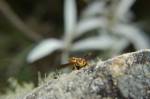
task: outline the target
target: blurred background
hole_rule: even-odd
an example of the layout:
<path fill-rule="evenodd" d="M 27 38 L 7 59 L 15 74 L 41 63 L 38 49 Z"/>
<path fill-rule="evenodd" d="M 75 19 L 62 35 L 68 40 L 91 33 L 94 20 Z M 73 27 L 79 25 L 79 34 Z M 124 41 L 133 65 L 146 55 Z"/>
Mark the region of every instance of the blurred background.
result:
<path fill-rule="evenodd" d="M 120 54 L 126 52 L 130 52 L 150 47 L 149 41 L 150 39 L 150 26 L 150 11 L 149 13 L 150 5 L 149 7 L 150 1 L 148 0 L 0 0 L 0 66 L 0 95 L 9 94 L 22 90 L 28 90 L 38 85 L 38 73 L 40 72 L 41 77 L 44 77 L 44 75 L 50 73 L 62 64 L 67 63 L 68 58 L 72 56 L 80 57 L 85 58 L 88 60 L 94 60 L 97 58 L 104 60 Z"/>

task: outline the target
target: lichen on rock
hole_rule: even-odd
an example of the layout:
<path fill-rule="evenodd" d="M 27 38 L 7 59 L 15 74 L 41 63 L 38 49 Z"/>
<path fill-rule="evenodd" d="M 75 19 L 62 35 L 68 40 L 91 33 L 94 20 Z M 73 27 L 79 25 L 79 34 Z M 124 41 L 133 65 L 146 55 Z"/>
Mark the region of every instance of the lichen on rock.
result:
<path fill-rule="evenodd" d="M 79 70 L 76 70 L 67 75 L 61 75 L 59 78 L 50 80 L 46 83 L 40 86 L 33 91 L 27 94 L 23 99 L 102 99 L 107 98 L 112 99 L 116 98 L 123 99 L 129 98 L 138 99 L 146 99 L 150 98 L 150 50 L 148 49 L 146 50 L 142 50 L 135 52 L 124 54 L 105 61 L 95 63 L 95 65 L 92 65 Z"/>

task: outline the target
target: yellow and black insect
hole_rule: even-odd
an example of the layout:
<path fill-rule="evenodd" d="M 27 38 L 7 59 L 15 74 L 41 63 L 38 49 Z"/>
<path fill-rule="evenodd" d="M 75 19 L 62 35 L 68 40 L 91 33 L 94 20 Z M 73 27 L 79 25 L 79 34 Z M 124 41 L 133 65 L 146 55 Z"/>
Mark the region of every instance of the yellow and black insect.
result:
<path fill-rule="evenodd" d="M 74 67 L 72 68 L 77 70 L 82 68 L 83 67 L 87 66 L 88 64 L 87 60 L 83 58 L 73 57 L 72 56 L 69 60 L 69 64 L 70 62 L 73 66 Z"/>
<path fill-rule="evenodd" d="M 88 65 L 88 63 L 86 59 L 82 58 L 75 57 L 71 57 L 70 59 L 69 57 L 69 63 L 61 65 L 64 67 L 71 66 L 74 68 L 72 69 L 78 70 L 82 68 L 83 67 L 89 66 Z"/>

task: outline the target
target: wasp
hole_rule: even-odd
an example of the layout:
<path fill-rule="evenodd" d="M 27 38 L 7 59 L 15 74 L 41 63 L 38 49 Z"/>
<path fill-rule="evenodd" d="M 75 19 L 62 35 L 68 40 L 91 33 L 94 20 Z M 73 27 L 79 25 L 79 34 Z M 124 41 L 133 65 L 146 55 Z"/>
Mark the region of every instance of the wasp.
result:
<path fill-rule="evenodd" d="M 61 65 L 64 67 L 69 66 L 73 66 L 74 71 L 75 70 L 78 70 L 84 67 L 88 66 L 88 63 L 86 59 L 77 57 L 71 57 L 70 59 L 69 57 L 69 62 L 66 64 Z"/>

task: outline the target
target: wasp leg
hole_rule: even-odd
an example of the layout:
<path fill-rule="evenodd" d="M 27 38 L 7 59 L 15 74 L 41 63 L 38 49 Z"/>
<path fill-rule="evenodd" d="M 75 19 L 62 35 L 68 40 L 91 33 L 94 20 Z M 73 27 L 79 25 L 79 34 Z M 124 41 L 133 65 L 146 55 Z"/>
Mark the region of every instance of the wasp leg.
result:
<path fill-rule="evenodd" d="M 75 64 L 73 67 L 74 70 L 78 70 Z"/>

